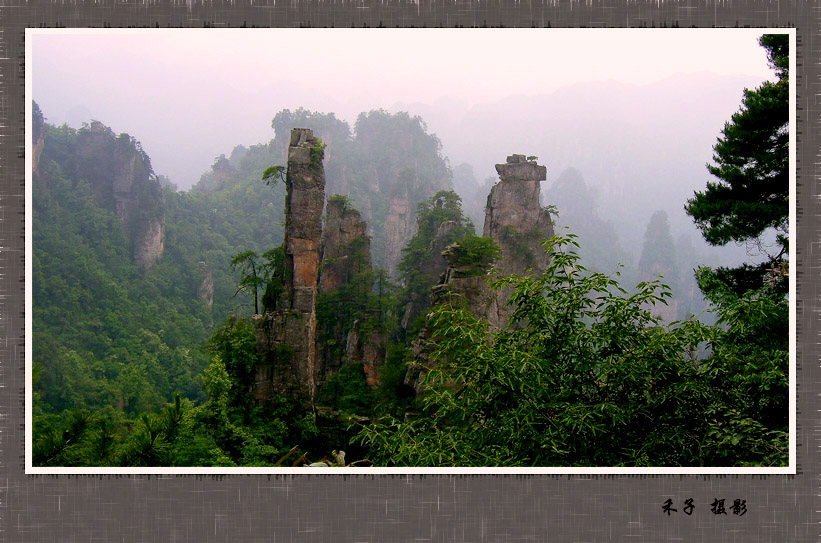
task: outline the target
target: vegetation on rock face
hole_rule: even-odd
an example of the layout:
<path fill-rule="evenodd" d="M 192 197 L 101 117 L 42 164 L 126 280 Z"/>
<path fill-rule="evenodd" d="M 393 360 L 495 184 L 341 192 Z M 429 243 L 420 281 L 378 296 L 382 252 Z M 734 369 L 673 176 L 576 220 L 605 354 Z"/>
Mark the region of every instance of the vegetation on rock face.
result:
<path fill-rule="evenodd" d="M 196 262 L 187 271 L 174 265 L 174 250 L 167 254 L 163 262 L 147 275 L 132 261 L 130 244 L 123 221 L 111 209 L 101 206 L 89 181 L 77 177 L 69 159 L 76 150 L 76 132 L 68 127 L 56 128 L 45 124 L 46 138 L 38 176 L 34 178 L 33 227 L 33 363 L 41 378 L 34 387 L 40 401 L 35 402 L 35 414 L 58 414 L 71 409 L 116 408 L 133 415 L 141 411 L 160 409 L 177 391 L 193 400 L 203 398 L 196 380 L 206 361 L 195 346 L 206 341 L 211 314 L 194 295 L 196 287 L 192 276 Z M 174 228 L 168 228 L 168 236 L 174 236 Z"/>
<path fill-rule="evenodd" d="M 368 267 L 354 273 L 344 285 L 337 289 L 318 294 L 316 308 L 319 339 L 319 343 L 327 358 L 336 361 L 336 365 L 345 364 L 348 358 L 345 348 L 343 334 L 348 334 L 357 324 L 359 331 L 367 337 L 370 334 L 388 335 L 396 328 L 396 288 L 381 270 L 373 270 Z M 360 255 L 353 246 L 350 257 L 354 260 Z"/>
<path fill-rule="evenodd" d="M 324 165 L 327 183 L 326 190 L 328 194 L 347 194 L 354 206 L 361 210 L 368 223 L 373 240 L 373 256 L 375 265 L 383 269 L 388 267 L 385 258 L 385 245 L 392 241 L 405 243 L 412 233 L 408 232 L 399 240 L 387 240 L 384 226 L 388 217 L 391 196 L 397 192 L 406 191 L 410 211 L 436 191 L 450 188 L 452 175 L 446 161 L 441 154 L 441 143 L 435 135 L 429 133 L 422 118 L 403 112 L 391 114 L 381 109 L 359 114 L 353 127 L 329 113 L 314 112 L 300 108 L 296 110 L 281 110 L 271 122 L 277 136 L 268 144 L 272 152 L 269 163 L 283 163 L 291 129 L 295 127 L 310 128 L 324 143 Z"/>
<path fill-rule="evenodd" d="M 342 206 L 343 210 L 352 207 L 353 203 L 350 197 L 346 195 L 338 194 L 332 194 L 327 200 L 328 205 L 334 204 L 338 204 Z"/>
<path fill-rule="evenodd" d="M 324 158 L 324 154 L 326 146 L 319 137 L 317 138 L 315 143 L 310 152 L 310 162 L 312 167 L 316 168 L 320 166 Z"/>
<path fill-rule="evenodd" d="M 269 189 L 258 182 L 263 167 L 253 165 L 259 149 L 248 149 L 237 171 L 248 178 L 209 192 L 178 193 L 155 186 L 163 198 L 153 195 L 155 206 L 140 203 L 131 219 L 155 212 L 165 200 L 165 251 L 160 262 L 147 273 L 133 262 L 128 222 L 117 216 L 108 197 L 114 174 L 120 170 L 115 156 L 107 155 L 110 141 L 117 152 L 140 156 L 141 151 L 131 136 L 118 136 L 102 125 L 75 130 L 67 126 L 57 127 L 43 122 L 44 145 L 33 187 L 33 310 L 34 430 L 35 461 L 47 465 L 130 465 L 123 449 L 138 432 L 160 443 L 156 420 L 178 392 L 181 397 L 180 409 L 186 412 L 207 398 L 200 379 L 210 356 L 199 347 L 207 341 L 216 317 L 219 321 L 250 301 L 245 293 L 234 298 L 237 284 L 229 266 L 238 246 L 262 253 L 281 242 L 281 228 L 270 216 L 282 208 L 282 188 Z M 213 308 L 196 296 L 201 282 L 199 261 L 213 274 Z M 86 456 L 90 440 L 106 446 L 106 455 Z M 80 156 L 87 164 L 108 164 L 104 172 L 77 164 Z M 72 429 L 73 437 L 63 438 L 65 429 Z M 159 464 L 173 460 L 155 457 Z"/>
<path fill-rule="evenodd" d="M 515 260 L 522 263 L 526 269 L 533 268 L 536 264 L 538 255 L 534 252 L 532 248 L 544 240 L 538 238 L 538 232 L 523 233 L 509 225 L 502 228 L 500 232 L 500 238 Z"/>
<path fill-rule="evenodd" d="M 444 249 L 456 274 L 484 270 L 499 258 L 500 248 L 489 238 L 477 237 L 456 193 L 441 190 L 451 178 L 438 141 L 418 117 L 375 111 L 360 116 L 353 129 L 330 114 L 283 110 L 272 121 L 277 136 L 268 144 L 235 149 L 228 158 L 221 156 L 192 192 L 179 194 L 154 175 L 136 140 L 97 124 L 77 130 L 49 125 L 35 106 L 35 122 L 45 141 L 34 183 L 33 222 L 33 461 L 40 466 L 292 466 L 327 456 L 323 465 L 344 465 L 366 458 L 381 466 L 710 466 L 787 465 L 789 326 L 785 187 L 787 51 L 784 39 L 766 35 L 762 40 L 779 80 L 746 92 L 741 109 L 723 129 L 711 171 L 720 180 L 688 202 L 688 210 L 713 244 L 755 239 L 768 228 L 781 228 L 781 251 L 764 265 L 749 264 L 735 269 L 699 269 L 695 278 L 719 321 L 713 326 L 694 320 L 663 323 L 649 309 L 670 299 L 670 288 L 655 279 L 641 282 L 629 291 L 613 276 L 599 272 L 618 263 L 620 248 L 588 242 L 588 232 L 609 228 L 590 209 L 558 210 L 583 236 L 557 236 L 545 243 L 551 257 L 543 275 L 506 277 L 495 285 L 511 293 L 512 325 L 496 330 L 456 303 L 430 308 L 430 290 L 445 269 Z M 320 385 L 317 410 L 307 409 L 285 393 L 259 403 L 253 396 L 260 356 L 290 357 L 287 345 L 261 347 L 257 314 L 280 310 L 287 281 L 281 222 L 284 196 L 282 161 L 291 127 L 310 127 L 327 143 L 312 150 L 335 184 L 328 202 L 362 208 L 374 234 L 374 253 L 379 253 L 390 196 L 399 185 L 416 211 L 416 234 L 408 241 L 399 267 L 403 287 L 392 285 L 385 272 L 371 268 L 363 236 L 345 250 L 346 274 L 341 286 L 316 297 L 318 352 L 333 369 Z M 165 253 L 154 269 L 144 270 L 131 260 L 133 225 L 119 217 L 108 170 L 129 153 L 142 159 L 149 184 L 133 216 L 138 223 L 161 212 L 165 215 Z M 673 245 L 660 216 L 653 217 L 640 267 L 649 272 L 673 266 Z M 386 359 L 379 369 L 379 386 L 368 386 L 363 363 L 351 363 L 350 347 L 378 337 Z M 431 358 L 419 397 L 404 380 L 416 343 L 424 341 Z M 213 308 L 198 297 L 204 268 L 213 282 Z M 569 173 L 554 193 L 590 192 Z M 429 333 L 423 338 L 416 333 L 426 314 Z M 501 241 L 515 243 L 518 232 L 509 231 Z M 728 206 L 738 194 L 741 206 Z"/>
<path fill-rule="evenodd" d="M 487 270 L 495 262 L 501 257 L 501 250 L 494 240 L 489 237 L 468 236 L 452 246 L 447 255 L 448 263 L 455 268 L 470 268 L 477 274 Z"/>
<path fill-rule="evenodd" d="M 769 289 L 743 299 L 715 298 L 724 327 L 708 327 L 694 320 L 664 327 L 645 307 L 669 297 L 669 288 L 657 282 L 640 283 L 630 296 L 611 276 L 587 272 L 571 249 L 573 239 L 557 237 L 547 245 L 552 261 L 542 277 L 514 277 L 500 282 L 513 288 L 514 327 L 495 333 L 465 310 L 445 305 L 436 308 L 431 323 L 435 358 L 439 361 L 424 379 L 423 411 L 409 420 L 386 417 L 361 429 L 358 440 L 370 447 L 371 458 L 380 465 L 417 466 L 664 466 L 785 465 L 787 456 L 786 334 L 780 329 L 754 343 L 738 343 L 739 338 L 755 331 L 769 315 L 779 315 L 787 308 Z M 701 360 L 698 355 L 706 344 L 711 355 Z M 731 384 L 723 382 L 734 373 Z"/>
<path fill-rule="evenodd" d="M 755 239 L 771 226 L 780 230 L 781 251 L 765 265 L 715 270 L 700 268 L 695 279 L 717 316 L 717 325 L 709 326 L 694 320 L 664 324 L 648 310 L 670 297 L 669 287 L 656 281 L 640 282 L 631 295 L 609 275 L 586 270 L 572 246 L 579 247 L 573 238 L 555 237 L 548 245 L 552 260 L 542 277 L 512 277 L 498 283 L 512 288 L 513 326 L 497 332 L 462 308 L 441 304 L 431 318 L 431 349 L 437 362 L 423 379 L 422 412 L 408 420 L 389 416 L 362 428 L 357 438 L 371 449 L 371 458 L 384 465 L 462 466 L 466 465 L 557 466 L 786 466 L 789 453 L 789 306 L 787 297 L 786 224 L 788 215 L 787 80 L 787 35 L 761 38 L 780 80 L 746 92 L 741 111 L 727 125 L 715 149 L 717 165 L 709 168 L 720 180 L 688 202 L 687 209 L 712 244 Z M 666 230 L 650 223 L 643 269 L 672 265 L 672 238 L 658 239 Z M 651 249 L 660 240 L 662 251 Z"/>
<path fill-rule="evenodd" d="M 446 263 L 441 253 L 446 247 L 469 236 L 476 236 L 472 222 L 462 214 L 460 197 L 454 191 L 440 191 L 427 200 L 418 204 L 416 233 L 403 250 L 403 257 L 399 264 L 400 279 L 404 286 L 400 300 L 405 314 L 410 316 L 404 320 L 412 322 L 430 305 L 430 288 L 438 282 L 440 274 L 446 269 Z"/>

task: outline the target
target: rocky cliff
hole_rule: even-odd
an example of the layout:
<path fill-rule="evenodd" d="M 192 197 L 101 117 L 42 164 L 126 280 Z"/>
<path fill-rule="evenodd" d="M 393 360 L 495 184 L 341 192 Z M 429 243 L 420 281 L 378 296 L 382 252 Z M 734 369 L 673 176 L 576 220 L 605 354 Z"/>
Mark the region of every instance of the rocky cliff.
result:
<path fill-rule="evenodd" d="M 402 255 L 402 250 L 413 234 L 413 216 L 409 199 L 407 186 L 399 183 L 395 188 L 390 200 L 384 226 L 385 258 L 385 267 L 390 277 L 395 279 L 398 275 L 397 267 Z"/>
<path fill-rule="evenodd" d="M 75 177 L 89 181 L 98 204 L 116 213 L 123 222 L 131 244 L 133 261 L 145 269 L 153 267 L 163 254 L 165 230 L 165 200 L 159 183 L 153 173 L 150 161 L 138 142 L 126 134 L 115 135 L 111 129 L 96 121 L 77 131 L 76 164 Z"/>
<path fill-rule="evenodd" d="M 76 131 L 68 127 L 63 127 L 57 144 L 50 147 L 48 141 L 50 130 L 38 105 L 33 102 L 32 123 L 32 172 L 35 177 L 41 177 L 40 161 L 45 150 L 45 161 L 53 160 L 59 163 L 62 175 L 73 180 L 87 182 L 98 205 L 116 214 L 122 221 L 130 246 L 132 260 L 144 269 L 150 269 L 158 262 L 164 252 L 165 234 L 165 198 L 158 179 L 154 174 L 150 161 L 138 141 L 126 134 L 117 135 L 108 127 L 95 120 Z M 50 175 L 44 175 L 41 180 L 46 188 L 50 183 Z"/>
<path fill-rule="evenodd" d="M 430 253 L 434 258 L 429 259 L 424 262 L 419 263 L 420 269 L 425 276 L 435 281 L 441 280 L 443 274 L 447 271 L 448 263 L 444 253 L 450 244 L 448 241 L 449 234 L 459 226 L 456 221 L 450 220 L 440 224 L 432 241 L 430 247 Z"/>
<path fill-rule="evenodd" d="M 546 167 L 537 164 L 535 160 L 529 160 L 523 155 L 507 156 L 506 163 L 495 166 L 501 180 L 492 187 L 487 202 L 483 235 L 492 238 L 502 250 L 502 257 L 496 266 L 495 274 L 501 277 L 513 274 L 541 274 L 546 270 L 548 258 L 541 243 L 554 235 L 553 224 L 548 210 L 542 207 L 540 185 L 546 178 Z M 510 312 L 507 306 L 508 292 L 502 290 L 499 297 L 498 314 L 494 319 L 503 324 Z"/>
<path fill-rule="evenodd" d="M 441 253 L 446 269 L 439 284 L 432 288 L 432 307 L 446 303 L 467 309 L 478 319 L 488 322 L 492 329 L 498 330 L 505 326 L 511 310 L 506 304 L 510 293 L 504 289 L 494 289 L 489 284 L 495 279 L 513 274 L 539 274 L 546 270 L 548 257 L 540 243 L 554 235 L 552 221 L 547 210 L 540 204 L 540 182 L 546 179 L 546 168 L 522 155 L 508 156 L 506 163 L 495 165 L 501 180 L 492 187 L 487 202 L 483 234 L 494 241 L 502 252 L 497 258 L 485 260 L 468 259 L 467 240 L 450 245 Z M 413 363 L 406 376 L 405 382 L 420 392 L 420 380 L 436 361 L 430 359 L 432 332 L 426 324 L 412 343 Z"/>
<path fill-rule="evenodd" d="M 213 274 L 206 262 L 202 261 L 198 263 L 197 270 L 197 274 L 199 281 L 197 289 L 197 298 L 204 302 L 209 309 L 213 307 L 214 287 Z"/>
<path fill-rule="evenodd" d="M 322 293 L 337 289 L 349 281 L 356 274 L 371 268 L 370 249 L 370 239 L 366 235 L 367 225 L 359 211 L 351 206 L 350 202 L 346 197 L 335 195 L 328 199 L 325 223 L 322 235 L 322 267 L 319 288 Z"/>
<path fill-rule="evenodd" d="M 320 332 L 319 350 L 320 354 L 320 385 L 343 364 L 361 364 L 368 386 L 374 386 L 379 383 L 379 372 L 385 358 L 386 340 L 385 334 L 373 323 L 378 318 L 368 305 L 375 277 L 372 268 L 370 250 L 370 237 L 366 235 L 367 226 L 359 211 L 353 208 L 346 197 L 335 195 L 328 199 L 325 224 L 323 229 L 322 260 L 320 279 L 320 293 L 323 303 L 322 320 L 319 324 Z"/>
<path fill-rule="evenodd" d="M 325 176 L 322 162 L 324 150 L 321 142 L 312 136 L 312 131 L 308 129 L 293 129 L 288 153 L 288 166 L 286 178 L 285 224 L 285 249 L 287 272 L 290 279 L 288 286 L 291 308 L 307 314 L 313 312 L 318 285 L 322 220 L 325 192 Z"/>
<path fill-rule="evenodd" d="M 367 385 L 372 388 L 380 383 L 380 373 L 385 360 L 388 340 L 385 333 L 377 330 L 366 329 L 366 320 L 357 319 L 346 337 L 345 346 L 347 359 L 350 363 L 361 364 Z"/>
<path fill-rule="evenodd" d="M 367 385 L 374 386 L 379 383 L 379 372 L 385 358 L 387 338 L 382 328 L 380 310 L 372 307 L 373 289 L 380 276 L 372 269 L 369 237 L 366 223 L 347 197 L 335 195 L 328 198 L 324 226 L 321 221 L 325 186 L 322 143 L 307 129 L 293 129 L 288 154 L 285 209 L 285 300 L 280 309 L 255 317 L 258 334 L 258 355 L 254 392 L 257 401 L 264 402 L 279 394 L 294 396 L 313 406 L 324 400 L 320 394 L 326 381 L 344 365 L 361 365 Z"/>
<path fill-rule="evenodd" d="M 284 309 L 256 317 L 259 331 L 261 362 L 257 364 L 254 394 L 257 400 L 264 401 L 279 393 L 287 393 L 312 404 L 316 396 L 318 374 L 316 340 L 316 301 L 319 279 L 320 248 L 322 229 L 322 216 L 325 193 L 325 177 L 323 165 L 323 145 L 309 129 L 295 128 L 291 133 L 287 164 L 285 212 L 286 221 L 285 228 L 286 301 Z"/>
<path fill-rule="evenodd" d="M 372 269 L 367 225 L 348 198 L 337 195 L 329 198 L 324 227 L 321 222 L 325 184 L 321 142 L 307 129 L 293 129 L 288 152 L 285 212 L 285 308 L 255 317 L 259 333 L 260 360 L 256 369 L 255 398 L 262 402 L 277 394 L 297 395 L 314 406 L 323 383 L 344 364 L 361 364 L 368 385 L 378 385 L 380 366 L 384 363 L 387 340 L 381 322 L 381 310 L 374 310 L 372 304 L 375 275 Z M 546 268 L 547 258 L 540 243 L 554 234 L 550 217 L 540 203 L 540 182 L 546 178 L 546 169 L 518 154 L 496 167 L 501 178 L 488 197 L 483 239 L 469 236 L 461 242 L 449 245 L 444 241 L 457 223 L 448 220 L 439 225 L 429 254 L 443 256 L 419 263 L 424 274 L 441 276 L 440 284 L 432 289 L 433 304 L 460 304 L 498 329 L 504 326 L 507 313 L 504 307 L 506 293 L 491 289 L 489 280 L 513 273 L 539 273 Z M 430 366 L 429 351 L 430 329 L 423 327 L 412 347 L 417 366 L 407 376 L 407 383 L 417 387 L 419 378 Z M 409 220 L 406 197 L 400 192 L 393 203 L 396 229 Z"/>
<path fill-rule="evenodd" d="M 136 225 L 132 240 L 133 248 L 132 252 L 134 261 L 140 265 L 143 269 L 150 269 L 159 262 L 164 252 L 165 244 L 165 224 L 164 217 L 153 217 L 145 219 L 144 223 Z"/>
<path fill-rule="evenodd" d="M 463 244 L 457 242 L 447 247 L 442 253 L 446 268 L 440 283 L 432 288 L 432 307 L 444 304 L 449 304 L 454 307 L 467 309 L 477 318 L 489 322 L 494 329 L 499 329 L 503 323 L 499 321 L 501 315 L 498 292 L 490 286 L 489 281 L 494 278 L 492 260 L 468 262 L 463 258 L 465 249 Z M 405 383 L 420 392 L 420 380 L 435 363 L 431 358 L 432 347 L 430 343 L 432 336 L 431 328 L 425 325 L 411 344 L 413 362 L 406 376 Z"/>
<path fill-rule="evenodd" d="M 554 235 L 553 225 L 548 211 L 541 206 L 540 195 L 540 183 L 546 179 L 546 167 L 539 165 L 533 160 L 529 160 L 523 155 L 514 155 L 507 157 L 506 163 L 495 166 L 500 178 L 499 182 L 492 187 L 487 202 L 483 235 L 494 239 L 502 249 L 503 258 L 497 267 L 501 275 L 522 274 L 530 270 L 536 273 L 542 273 L 547 267 L 547 256 L 539 244 Z"/>
<path fill-rule="evenodd" d="M 441 257 L 444 251 L 450 243 L 449 235 L 458 225 L 456 221 L 448 220 L 440 224 L 430 244 L 428 252 L 433 257 L 418 263 L 419 269 L 427 284 L 435 285 L 443 280 L 443 275 L 447 269 L 447 261 Z M 412 324 L 420 315 L 420 311 L 427 309 L 427 297 L 424 301 L 417 298 L 407 303 L 402 314 L 401 325 L 404 329 L 409 329 Z"/>

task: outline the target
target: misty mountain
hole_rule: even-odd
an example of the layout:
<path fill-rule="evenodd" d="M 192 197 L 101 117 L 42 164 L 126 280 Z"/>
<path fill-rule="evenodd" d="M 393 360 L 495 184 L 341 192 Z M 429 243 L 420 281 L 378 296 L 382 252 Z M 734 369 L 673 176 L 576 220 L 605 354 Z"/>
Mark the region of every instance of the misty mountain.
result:
<path fill-rule="evenodd" d="M 422 116 L 443 144 L 443 151 L 453 164 L 472 164 L 475 178 L 480 181 L 494 174 L 493 165 L 512 152 L 536 155 L 548 168 L 547 189 L 567 167 L 575 167 L 583 173 L 589 185 L 600 193 L 599 213 L 604 220 L 611 220 L 625 248 L 639 258 L 645 225 L 655 209 L 665 209 L 674 235 L 689 233 L 693 239 L 701 239 L 691 221 L 683 212 L 683 203 L 697 190 L 703 189 L 710 177 L 705 167 L 712 155 L 712 146 L 725 122 L 737 109 L 745 86 L 755 86 L 757 82 L 742 76 L 726 76 L 706 72 L 683 76 L 676 76 L 648 85 L 631 85 L 613 82 L 588 82 L 565 87 L 552 93 L 511 97 L 497 102 L 461 108 L 448 101 L 434 104 L 396 104 L 395 108 Z M 737 260 L 745 257 L 744 251 L 723 248 L 724 257 Z M 464 201 L 473 199 L 472 195 L 460 193 Z"/>

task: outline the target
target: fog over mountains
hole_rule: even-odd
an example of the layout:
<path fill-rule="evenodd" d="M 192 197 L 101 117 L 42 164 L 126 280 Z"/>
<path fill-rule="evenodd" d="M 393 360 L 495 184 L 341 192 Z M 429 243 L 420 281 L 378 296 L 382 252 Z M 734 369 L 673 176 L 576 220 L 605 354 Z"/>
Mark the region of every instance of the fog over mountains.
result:
<path fill-rule="evenodd" d="M 794 438 L 789 416 L 792 274 L 788 252 L 792 119 L 788 65 L 795 35 L 739 32 L 522 30 L 493 32 L 307 30 L 106 32 L 27 31 L 27 243 L 30 327 L 27 368 L 30 419 L 26 461 L 37 467 L 255 467 L 552 466 L 787 466 Z M 685 206 L 712 242 L 728 245 L 708 247 Z M 767 229 L 779 231 L 776 245 L 767 247 Z"/>
<path fill-rule="evenodd" d="M 666 210 L 674 237 L 686 234 L 701 248 L 708 250 L 682 208 L 694 190 L 702 190 L 710 178 L 705 165 L 712 157 L 712 147 L 724 124 L 738 108 L 745 87 L 755 87 L 762 81 L 754 76 L 729 75 L 702 72 L 676 75 L 658 82 L 638 85 L 611 81 L 576 83 L 545 94 L 536 89 L 529 95 L 518 95 L 470 106 L 468 101 L 447 97 L 428 103 L 396 102 L 386 108 L 389 112 L 405 111 L 421 117 L 442 142 L 442 152 L 453 168 L 471 166 L 475 184 L 463 175 L 455 178 L 455 188 L 466 202 L 480 202 L 487 196 L 486 178 L 497 176 L 493 167 L 511 153 L 534 155 L 549 169 L 545 189 L 568 167 L 579 169 L 588 187 L 598 192 L 597 211 L 601 218 L 612 221 L 623 246 L 638 259 L 646 226 L 654 210 Z M 253 94 L 266 94 L 270 106 L 264 109 L 252 103 L 229 105 L 234 113 L 228 130 L 220 115 L 204 116 L 181 105 L 179 122 L 198 114 L 201 128 L 184 141 L 174 139 L 165 126 L 127 119 L 127 110 L 104 117 L 115 131 L 127 131 L 136 137 L 151 156 L 156 173 L 168 176 L 182 191 L 192 186 L 220 154 L 229 154 L 234 145 L 264 143 L 274 136 L 269 121 L 278 110 L 303 108 L 333 113 L 353 126 L 358 113 L 378 108 L 383 99 L 374 99 L 375 107 L 364 106 L 362 97 L 345 97 L 284 80 L 277 89 L 266 87 Z M 55 124 L 67 122 L 75 127 L 98 116 L 94 106 L 58 104 L 38 87 L 34 95 Z M 721 263 L 732 264 L 746 257 L 744 248 L 729 247 L 715 252 Z"/>
<path fill-rule="evenodd" d="M 738 108 L 745 86 L 754 86 L 759 82 L 740 76 L 722 76 L 706 72 L 690 75 L 679 75 L 653 84 L 635 85 L 613 82 L 582 83 L 563 88 L 551 94 L 513 97 L 498 102 L 460 109 L 457 103 L 449 101 L 435 104 L 397 104 L 396 108 L 420 115 L 443 142 L 443 151 L 453 166 L 470 163 L 478 183 L 495 174 L 493 165 L 512 152 L 536 155 L 548 168 L 547 188 L 567 167 L 575 167 L 581 172 L 587 185 L 599 191 L 598 212 L 602 218 L 612 220 L 625 248 L 638 256 L 644 231 L 652 213 L 660 209 L 667 211 L 675 238 L 685 232 L 701 246 L 700 236 L 683 210 L 684 202 L 697 190 L 702 190 L 711 177 L 704 166 L 712 158 L 712 148 L 724 124 Z M 456 189 L 467 199 L 470 186 L 457 185 Z"/>

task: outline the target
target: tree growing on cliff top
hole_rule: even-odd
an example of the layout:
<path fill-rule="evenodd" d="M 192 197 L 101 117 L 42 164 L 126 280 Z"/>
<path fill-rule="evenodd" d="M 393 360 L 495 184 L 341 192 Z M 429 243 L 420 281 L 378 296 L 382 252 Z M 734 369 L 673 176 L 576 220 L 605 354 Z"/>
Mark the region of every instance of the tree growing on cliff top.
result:
<path fill-rule="evenodd" d="M 415 235 L 403 250 L 403 256 L 398 267 L 404 288 L 402 299 L 403 308 L 411 305 L 410 310 L 404 312 L 416 317 L 430 304 L 430 289 L 447 266 L 440 252 L 450 244 L 475 234 L 473 222 L 462 213 L 460 197 L 454 191 L 439 191 L 433 196 L 417 205 L 417 230 Z M 443 228 L 446 223 L 450 223 L 448 227 Z"/>

